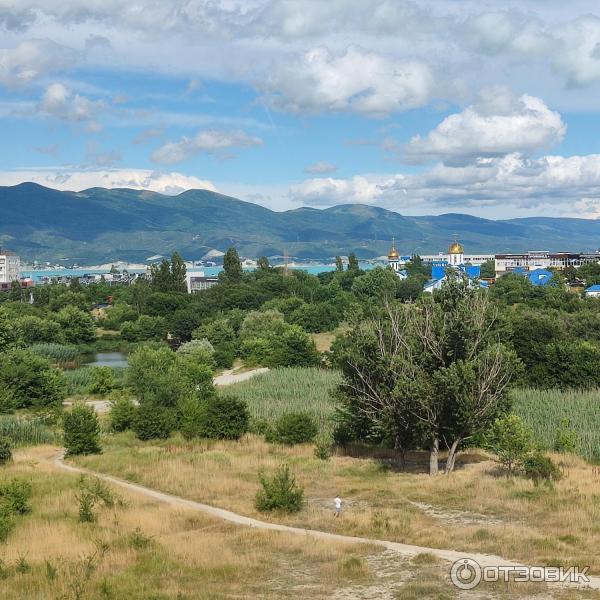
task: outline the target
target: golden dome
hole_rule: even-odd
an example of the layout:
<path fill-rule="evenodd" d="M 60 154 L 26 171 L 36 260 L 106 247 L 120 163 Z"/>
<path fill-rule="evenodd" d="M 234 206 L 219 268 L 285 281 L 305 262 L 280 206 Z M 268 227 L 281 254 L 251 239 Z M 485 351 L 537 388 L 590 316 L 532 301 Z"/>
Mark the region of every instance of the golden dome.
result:
<path fill-rule="evenodd" d="M 448 252 L 450 254 L 464 254 L 464 249 L 462 245 L 457 241 L 456 242 L 456 239 L 454 243 L 450 245 Z"/>
<path fill-rule="evenodd" d="M 395 260 L 399 259 L 399 254 L 395 246 L 395 239 L 393 239 L 392 244 L 392 246 L 388 254 L 388 259 L 391 260 Z"/>

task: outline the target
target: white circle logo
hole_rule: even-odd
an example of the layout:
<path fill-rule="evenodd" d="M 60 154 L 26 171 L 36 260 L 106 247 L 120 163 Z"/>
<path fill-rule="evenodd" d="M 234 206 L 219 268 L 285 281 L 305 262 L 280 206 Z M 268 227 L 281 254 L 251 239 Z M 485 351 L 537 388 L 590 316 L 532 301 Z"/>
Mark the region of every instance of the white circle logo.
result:
<path fill-rule="evenodd" d="M 482 578 L 482 573 L 481 566 L 474 560 L 469 558 L 465 558 L 455 561 L 451 567 L 450 576 L 453 584 L 460 589 L 467 590 L 471 590 L 478 586 Z"/>

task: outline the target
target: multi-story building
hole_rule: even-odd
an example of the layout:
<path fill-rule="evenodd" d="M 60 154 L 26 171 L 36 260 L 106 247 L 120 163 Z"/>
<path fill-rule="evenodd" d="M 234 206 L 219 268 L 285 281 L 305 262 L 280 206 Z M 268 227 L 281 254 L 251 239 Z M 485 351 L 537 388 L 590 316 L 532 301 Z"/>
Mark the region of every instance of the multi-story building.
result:
<path fill-rule="evenodd" d="M 20 277 L 20 258 L 13 253 L 0 249 L 0 284 L 10 284 L 14 281 L 19 281 Z"/>
<path fill-rule="evenodd" d="M 219 280 L 217 276 L 205 276 L 204 271 L 187 271 L 186 276 L 187 293 L 195 293 L 209 288 L 219 283 Z"/>
<path fill-rule="evenodd" d="M 552 253 L 548 251 L 527 251 L 529 252 L 518 254 L 495 254 L 495 268 L 498 275 L 517 270 L 520 271 L 531 271 L 537 269 L 547 269 L 552 267 L 562 269 L 570 266 L 577 267 L 589 263 L 596 263 L 600 262 L 600 253 L 574 253 L 564 252 Z"/>

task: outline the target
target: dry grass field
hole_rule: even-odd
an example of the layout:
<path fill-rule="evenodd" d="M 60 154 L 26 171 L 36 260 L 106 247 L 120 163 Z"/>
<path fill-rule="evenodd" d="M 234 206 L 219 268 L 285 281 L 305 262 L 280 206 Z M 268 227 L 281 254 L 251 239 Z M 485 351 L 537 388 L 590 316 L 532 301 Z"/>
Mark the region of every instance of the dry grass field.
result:
<path fill-rule="evenodd" d="M 391 540 L 431 547 L 496 554 L 531 564 L 590 566 L 593 573 L 600 574 L 600 477 L 589 464 L 575 457 L 556 456 L 565 476 L 552 487 L 536 487 L 529 481 L 518 478 L 510 480 L 495 473 L 495 464 L 480 454 L 465 455 L 456 473 L 431 479 L 428 475 L 394 471 L 384 460 L 337 455 L 326 461 L 315 459 L 312 446 L 286 447 L 266 444 L 260 437 L 247 436 L 238 442 L 185 442 L 178 436 L 162 442 L 140 443 L 127 433 L 109 438 L 104 454 L 77 459 L 77 464 L 165 491 L 248 515 L 259 516 L 252 502 L 259 486 L 257 476 L 260 470 L 271 471 L 284 462 L 289 464 L 306 492 L 307 504 L 303 511 L 293 516 L 274 515 L 261 517 L 292 525 L 360 536 Z M 346 505 L 341 519 L 332 519 L 333 498 L 340 493 Z"/>
<path fill-rule="evenodd" d="M 50 461 L 58 449 L 48 445 L 18 451 L 12 464 L 2 468 L 1 479 L 16 477 L 29 479 L 34 487 L 30 514 L 19 517 L 15 530 L 0 547 L 0 597 L 9 600 L 104 600 L 108 599 L 155 600 L 282 598 L 308 597 L 338 599 L 457 600 L 464 597 L 450 584 L 447 565 L 427 553 L 409 559 L 373 546 L 322 541 L 276 532 L 268 532 L 230 525 L 194 511 L 174 508 L 119 488 L 112 489 L 116 500 L 114 507 L 95 506 L 96 523 L 81 523 L 78 518 L 79 478 L 74 475 L 57 471 Z M 599 598 L 596 592 L 568 590 L 539 584 L 482 585 L 467 597 L 480 599 L 553 598 L 557 600 Z M 158 457 L 163 450 L 146 446 L 142 454 Z M 174 485 L 174 474 L 169 474 L 169 484 Z"/>

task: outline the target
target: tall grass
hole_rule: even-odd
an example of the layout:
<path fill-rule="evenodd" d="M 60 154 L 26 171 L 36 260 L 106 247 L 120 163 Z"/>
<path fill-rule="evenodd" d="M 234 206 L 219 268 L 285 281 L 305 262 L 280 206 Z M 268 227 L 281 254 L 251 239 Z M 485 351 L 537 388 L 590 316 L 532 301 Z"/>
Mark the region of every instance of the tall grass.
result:
<path fill-rule="evenodd" d="M 600 459 L 600 390 L 571 391 L 524 389 L 513 391 L 514 410 L 525 422 L 531 426 L 539 442 L 547 449 L 553 449 L 556 438 L 557 429 L 564 419 L 568 419 L 571 427 L 578 433 L 580 440 L 580 454 L 587 459 Z"/>
<path fill-rule="evenodd" d="M 332 427 L 331 418 L 334 411 L 334 403 L 330 395 L 331 391 L 340 383 L 341 378 L 338 372 L 317 368 L 286 367 L 277 369 L 258 375 L 247 381 L 221 388 L 221 393 L 225 395 L 235 395 L 246 402 L 253 417 L 272 421 L 284 413 L 303 411 L 310 413 L 315 419 L 321 430 L 329 431 Z"/>
<path fill-rule="evenodd" d="M 56 363 L 61 364 L 73 362 L 80 353 L 80 351 L 77 347 L 64 345 L 55 343 L 39 343 L 29 347 L 30 351 L 35 354 L 47 358 Z"/>
<path fill-rule="evenodd" d="M 43 418 L 24 418 L 12 416 L 2 416 L 0 419 L 0 436 L 6 437 L 11 441 L 13 446 L 19 446 L 36 445 L 48 443 L 54 443 L 56 436 L 45 424 Z"/>
<path fill-rule="evenodd" d="M 85 366 L 80 368 L 64 371 L 63 373 L 67 389 L 67 395 L 72 396 L 82 395 L 89 393 L 89 389 L 92 382 L 94 367 L 89 367 Z M 124 378 L 125 368 L 117 367 L 112 367 L 117 387 L 121 386 Z"/>

